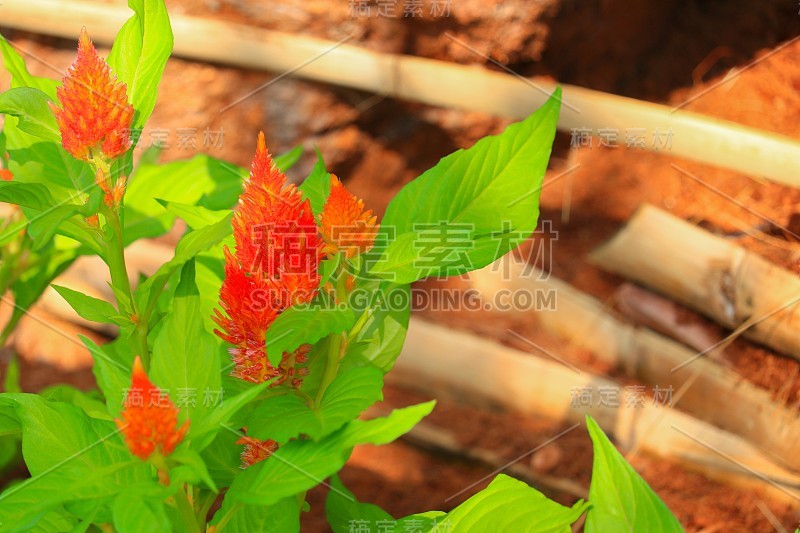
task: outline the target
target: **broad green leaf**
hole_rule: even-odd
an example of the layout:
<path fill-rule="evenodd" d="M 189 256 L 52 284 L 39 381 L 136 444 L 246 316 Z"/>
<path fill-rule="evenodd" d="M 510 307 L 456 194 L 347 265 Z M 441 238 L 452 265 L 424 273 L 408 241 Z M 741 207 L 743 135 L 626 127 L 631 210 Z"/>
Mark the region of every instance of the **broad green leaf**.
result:
<path fill-rule="evenodd" d="M 94 360 L 93 371 L 97 383 L 105 398 L 108 411 L 112 416 L 118 416 L 122 409 L 126 390 L 131 386 L 131 373 L 134 357 L 125 338 L 121 336 L 114 341 L 101 347 L 85 336 L 79 337 L 90 352 Z"/>
<path fill-rule="evenodd" d="M 171 485 L 188 483 L 195 485 L 205 484 L 207 488 L 215 493 L 219 492 L 217 486 L 213 479 L 210 475 L 207 466 L 199 452 L 183 447 L 173 452 L 170 456 L 170 460 L 179 464 L 171 469 Z"/>
<path fill-rule="evenodd" d="M 165 285 L 172 275 L 188 261 L 192 259 L 197 255 L 217 244 L 232 232 L 231 220 L 232 213 L 216 223 L 190 232 L 183 237 L 178 243 L 173 258 L 162 266 L 149 278 L 136 289 L 136 296 L 140 309 L 149 309 L 155 302 Z"/>
<path fill-rule="evenodd" d="M 247 421 L 248 434 L 263 440 L 271 439 L 283 443 L 302 434 L 307 435 L 314 440 L 318 440 L 335 431 L 359 415 L 369 406 L 382 399 L 383 374 L 380 370 L 370 367 L 363 367 L 353 369 L 338 376 L 326 390 L 318 406 L 310 408 L 300 396 L 292 394 L 277 396 L 262 400 Z"/>
<path fill-rule="evenodd" d="M 396 521 L 391 515 L 376 505 L 357 501 L 354 494 L 345 487 L 338 476 L 332 476 L 330 480 L 331 489 L 328 494 L 325 505 L 326 516 L 329 524 L 334 533 L 351 533 L 355 523 L 364 527 L 364 531 L 393 531 Z M 423 527 L 416 531 L 426 531 L 431 526 L 427 524 L 428 528 Z"/>
<path fill-rule="evenodd" d="M 53 113 L 48 105 L 50 99 L 45 93 L 38 89 L 30 87 L 17 87 L 0 94 L 0 113 L 16 117 L 18 121 L 17 127 L 22 131 L 31 135 L 53 142 L 61 142 L 61 136 Z"/>
<path fill-rule="evenodd" d="M 157 199 L 168 211 L 185 221 L 188 227 L 195 230 L 218 222 L 230 214 L 230 210 L 211 210 L 205 207 L 175 202 L 170 202 Z"/>
<path fill-rule="evenodd" d="M 228 487 L 232 482 L 235 476 L 241 472 L 241 460 L 240 455 L 243 447 L 234 443 L 240 438 L 237 433 L 222 429 L 209 445 L 204 448 L 200 454 L 212 479 L 217 487 Z"/>
<path fill-rule="evenodd" d="M 46 186 L 38 183 L 24 183 L 16 181 L 9 181 L 5 182 L 0 182 L 0 201 L 34 209 L 41 211 L 47 210 L 53 207 L 56 203 Z"/>
<path fill-rule="evenodd" d="M 629 532 L 642 531 L 682 532 L 683 528 L 667 507 L 615 448 L 608 438 L 593 419 L 587 415 L 587 425 L 593 444 L 594 456 L 589 499 L 592 506 L 587 515 L 585 529 L 586 533 L 597 533 L 611 531 Z"/>
<path fill-rule="evenodd" d="M 53 288 L 76 311 L 78 315 L 87 320 L 100 323 L 117 323 L 116 317 L 120 314 L 110 303 L 62 286 L 52 285 Z"/>
<path fill-rule="evenodd" d="M 24 87 L 29 87 L 36 88 L 42 91 L 51 99 L 55 100 L 57 82 L 52 79 L 39 77 L 31 75 L 28 71 L 23 58 L 18 52 L 15 47 L 8 42 L 1 34 L 0 36 L 0 53 L 2 53 L 5 68 L 12 76 L 11 88 Z"/>
<path fill-rule="evenodd" d="M 376 505 L 359 502 L 353 493 L 346 488 L 337 476 L 333 476 L 330 482 L 331 488 L 326 499 L 325 509 L 329 524 L 335 533 L 350 533 L 355 529 L 359 531 L 374 531 L 386 533 L 429 532 L 434 526 L 446 513 L 439 511 L 431 511 L 417 514 L 396 520 L 389 514 Z"/>
<path fill-rule="evenodd" d="M 354 342 L 343 362 L 343 367 L 347 367 L 351 362 L 364 361 L 379 368 L 385 373 L 389 371 L 400 354 L 406 337 L 410 315 L 411 292 L 410 285 L 391 285 L 379 288 L 368 285 L 356 290 L 368 297 L 367 301 L 357 304 L 367 315 L 365 322 L 357 334 Z"/>
<path fill-rule="evenodd" d="M 558 88 L 551 98 L 538 110 L 524 121 L 511 125 L 500 135 L 483 138 L 469 149 L 456 151 L 404 187 L 390 203 L 381 224 L 381 235 L 377 242 L 389 244 L 376 247 L 375 255 L 380 258 L 371 270 L 374 275 L 401 283 L 408 283 L 432 275 L 456 275 L 485 266 L 517 246 L 531 235 L 536 226 L 541 186 L 554 138 L 558 116 L 560 93 Z"/>
<path fill-rule="evenodd" d="M 215 437 L 218 433 L 226 431 L 225 425 L 236 413 L 259 395 L 271 382 L 264 382 L 248 389 L 230 398 L 222 397 L 221 405 L 216 405 L 209 411 L 207 416 L 189 428 L 190 448 L 200 453 L 214 441 Z"/>
<path fill-rule="evenodd" d="M 61 384 L 44 389 L 39 393 L 45 400 L 67 403 L 78 407 L 93 418 L 99 418 L 110 420 L 107 409 L 101 398 L 99 392 L 95 390 L 86 392 L 75 388 L 69 385 Z"/>
<path fill-rule="evenodd" d="M 431 532 L 458 532 L 494 530 L 539 533 L 570 533 L 572 524 L 585 512 L 589 504 L 582 501 L 577 502 L 572 508 L 565 507 L 551 500 L 526 484 L 510 477 L 500 474 L 491 482 L 487 488 L 473 496 L 443 517 L 436 519 L 437 525 L 432 528 Z M 605 531 L 619 531 L 614 528 Z"/>
<path fill-rule="evenodd" d="M 89 418 L 81 409 L 67 404 L 47 401 L 35 395 L 25 394 L 13 394 L 0 396 L 0 402 L 12 405 L 22 428 L 22 446 L 24 458 L 32 478 L 0 494 L 0 522 L 26 530 L 49 511 L 66 501 L 109 497 L 122 491 L 133 484 L 150 482 L 158 486 L 151 478 L 150 468 L 132 456 L 123 443 L 114 422 Z"/>
<path fill-rule="evenodd" d="M 242 181 L 248 175 L 245 169 L 205 155 L 199 155 L 191 159 L 172 162 L 165 164 L 143 164 L 138 167 L 132 178 L 125 196 L 126 215 L 125 220 L 126 242 L 128 243 L 143 237 L 154 237 L 166 233 L 173 225 L 176 215 L 171 211 L 165 210 L 161 202 L 177 203 L 189 205 L 199 205 L 211 210 L 229 209 L 235 205 L 238 197 L 242 191 Z"/>
<path fill-rule="evenodd" d="M 116 498 L 113 505 L 113 516 L 114 526 L 118 533 L 149 533 L 161 531 L 171 531 L 171 527 L 162 502 L 150 501 L 144 498 L 136 491 L 127 491 L 119 494 Z"/>
<path fill-rule="evenodd" d="M 173 36 L 164 0 L 129 0 L 128 5 L 135 13 L 123 26 L 116 38 L 108 62 L 119 79 L 126 84 L 128 98 L 135 110 L 133 129 L 139 130 L 143 127 L 153 110 L 156 102 L 158 86 L 165 66 L 173 48 Z"/>
<path fill-rule="evenodd" d="M 225 517 L 228 520 L 222 531 L 226 533 L 244 533 L 259 532 L 282 533 L 296 533 L 300 531 L 300 508 L 298 498 L 290 497 L 268 506 L 262 505 L 247 505 L 224 498 L 220 509 L 215 513 L 212 525 L 216 524 Z"/>
<path fill-rule="evenodd" d="M 297 189 L 302 193 L 304 199 L 308 199 L 311 205 L 312 210 L 315 215 L 321 214 L 325 203 L 330 193 L 331 185 L 330 180 L 331 175 L 327 172 L 321 152 L 317 149 L 317 153 L 318 159 L 310 174 Z"/>
<path fill-rule="evenodd" d="M 200 300 L 195 281 L 194 260 L 189 260 L 183 267 L 172 305 L 172 310 L 161 323 L 153 342 L 150 378 L 163 390 L 168 391 L 172 400 L 191 420 L 194 425 L 207 415 L 208 411 L 218 407 L 209 405 L 205 398 L 206 391 L 221 392 L 220 361 L 215 350 L 216 344 L 215 338 L 206 332 L 203 325 L 203 318 L 200 314 Z"/>
<path fill-rule="evenodd" d="M 408 431 L 433 409 L 434 401 L 394 411 L 387 417 L 368 421 L 354 420 L 343 428 L 319 441 L 295 440 L 278 449 L 270 458 L 246 469 L 235 478 L 226 496 L 244 504 L 271 505 L 283 499 L 314 487 L 327 477 L 341 469 L 355 446 L 361 444 L 384 444 L 392 441 Z"/>
<path fill-rule="evenodd" d="M 266 335 L 266 347 L 269 360 L 275 367 L 279 364 L 284 352 L 292 352 L 303 344 L 313 344 L 322 338 L 332 334 L 340 333 L 352 327 L 355 317 L 351 308 L 338 306 L 333 308 L 326 308 L 319 305 L 313 304 L 292 307 L 280 314 L 270 326 Z"/>

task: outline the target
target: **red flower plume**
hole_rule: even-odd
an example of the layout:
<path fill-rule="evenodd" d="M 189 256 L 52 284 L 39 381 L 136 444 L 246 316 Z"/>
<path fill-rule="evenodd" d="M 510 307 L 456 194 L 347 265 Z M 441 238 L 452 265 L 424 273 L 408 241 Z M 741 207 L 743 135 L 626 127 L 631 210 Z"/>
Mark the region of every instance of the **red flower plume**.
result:
<path fill-rule="evenodd" d="M 277 315 L 292 305 L 312 301 L 319 284 L 318 266 L 322 255 L 322 245 L 311 208 L 294 185 L 287 185 L 285 176 L 275 165 L 267 150 L 263 133 L 260 133 L 249 179 L 240 198 L 233 220 L 235 253 L 226 250 L 226 276 L 220 291 L 220 310 L 215 310 L 214 319 L 220 327 L 216 334 L 234 346 L 231 350 L 235 377 L 258 383 L 280 376 L 279 383 L 286 381 L 299 385 L 295 365 L 305 362 L 305 350 L 299 350 L 293 354 L 284 354 L 284 361 L 276 368 L 267 361 L 265 346 L 266 331 Z"/>
<path fill-rule="evenodd" d="M 118 81 L 105 61 L 98 54 L 84 27 L 80 33 L 77 58 L 69 69 L 68 74 L 63 80 L 63 85 L 57 89 L 57 96 L 62 108 L 51 105 L 61 132 L 63 147 L 77 159 L 87 161 L 92 157 L 90 151 L 101 152 L 106 158 L 115 158 L 125 153 L 130 147 L 130 129 L 135 109 L 128 103 L 126 85 Z"/>
<path fill-rule="evenodd" d="M 152 383 L 146 374 L 138 355 L 134 362 L 131 386 L 126 396 L 121 418 L 114 420 L 125 437 L 126 444 L 131 452 L 142 460 L 146 460 L 156 451 L 163 456 L 169 455 L 182 440 L 189 426 L 188 420 L 178 428 L 178 409 L 161 390 Z"/>

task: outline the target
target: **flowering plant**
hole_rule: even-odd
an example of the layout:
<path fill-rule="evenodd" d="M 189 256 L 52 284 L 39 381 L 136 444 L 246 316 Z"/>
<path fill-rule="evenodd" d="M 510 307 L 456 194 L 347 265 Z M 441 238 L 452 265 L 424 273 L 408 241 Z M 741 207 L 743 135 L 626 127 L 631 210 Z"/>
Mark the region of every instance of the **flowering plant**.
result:
<path fill-rule="evenodd" d="M 298 531 L 307 491 L 330 478 L 326 512 L 334 532 L 351 531 L 355 522 L 391 521 L 392 531 L 464 531 L 488 528 L 566 531 L 589 507 L 582 500 L 569 509 L 522 483 L 500 474 L 488 488 L 448 513 L 431 511 L 396 520 L 375 506 L 359 503 L 336 476 L 356 445 L 389 443 L 409 430 L 435 407 L 433 402 L 397 409 L 385 417 L 365 421 L 358 416 L 382 397 L 383 379 L 400 353 L 409 317 L 409 284 L 426 276 L 456 275 L 485 266 L 517 246 L 535 230 L 539 191 L 556 129 L 559 92 L 529 118 L 448 157 L 401 190 L 381 221 L 319 161 L 301 186 L 289 185 L 284 174 L 293 158 L 272 156 L 260 134 L 249 172 L 205 156 L 161 166 L 145 158 L 134 170 L 132 148 L 155 103 L 157 87 L 173 41 L 169 21 L 161 0 L 130 0 L 134 15 L 123 27 L 107 60 L 99 56 L 85 29 L 80 33 L 77 58 L 61 83 L 30 75 L 13 47 L 0 38 L 5 64 L 12 76 L 12 88 L 0 95 L 0 112 L 8 116 L 0 143 L 12 180 L 0 182 L 0 200 L 19 206 L 19 215 L 9 221 L 27 260 L 9 263 L 8 286 L 23 311 L 78 255 L 97 254 L 109 267 L 114 304 L 62 287 L 54 287 L 84 319 L 117 325 L 120 335 L 103 347 L 83 338 L 92 355 L 99 395 L 64 387 L 38 396 L 9 390 L 0 396 L 0 435 L 18 442 L 31 477 L 0 493 L 0 528 L 4 531 Z M 608 530 L 618 524 L 657 519 L 669 530 L 680 526 L 590 419 L 597 460 L 586 530 Z M 137 239 L 164 234 L 179 216 L 189 227 L 168 262 L 134 286 L 129 278 L 123 249 Z M 428 237 L 456 228 L 468 237 L 456 253 Z M 621 484 L 629 489 L 623 501 L 605 496 Z M 625 507 L 646 509 L 631 521 Z"/>

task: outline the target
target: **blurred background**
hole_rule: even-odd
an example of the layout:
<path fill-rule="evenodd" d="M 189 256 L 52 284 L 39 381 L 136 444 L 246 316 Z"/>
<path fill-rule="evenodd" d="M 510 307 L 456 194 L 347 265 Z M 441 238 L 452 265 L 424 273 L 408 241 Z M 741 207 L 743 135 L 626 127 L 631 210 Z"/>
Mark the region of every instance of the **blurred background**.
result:
<path fill-rule="evenodd" d="M 369 0 L 166 0 L 171 17 L 199 17 L 218 24 L 260 29 L 327 40 L 332 48 L 344 43 L 378 53 L 410 55 L 497 72 L 523 83 L 573 85 L 690 111 L 800 141 L 800 6 L 793 0 L 750 2 L 742 0 L 666 0 L 646 2 L 535 0 Z M 398 190 L 445 155 L 503 129 L 514 120 L 481 111 L 497 95 L 475 91 L 473 109 L 429 105 L 385 96 L 392 88 L 376 92 L 299 78 L 305 67 L 276 71 L 240 68 L 235 61 L 184 59 L 178 54 L 168 62 L 158 103 L 136 151 L 160 143 L 164 162 L 205 153 L 247 167 L 261 129 L 273 154 L 302 146 L 305 154 L 288 175 L 297 183 L 311 171 L 319 148 L 329 168 L 380 215 Z M 618 295 L 624 280 L 589 263 L 586 255 L 614 235 L 642 204 L 651 204 L 746 249 L 797 275 L 800 270 L 800 190 L 760 177 L 689 160 L 671 153 L 672 131 L 657 132 L 636 123 L 616 127 L 612 119 L 606 132 L 564 127 L 558 134 L 542 192 L 540 230 L 524 248 L 531 263 L 621 314 Z M 585 431 L 574 431 L 543 446 L 573 424 L 567 420 L 499 408 L 467 391 L 444 391 L 446 396 L 429 421 L 455 445 L 445 446 L 433 438 L 358 449 L 341 476 L 349 488 L 397 516 L 429 508 L 450 509 L 486 484 L 485 476 L 511 461 L 519 474 L 566 504 L 577 499 L 591 476 L 591 445 Z M 786 531 L 798 525 L 796 505 L 748 486 L 736 487 L 669 457 L 635 453 L 628 458 L 690 531 Z M 553 352 L 573 366 L 628 387 L 640 384 L 638 378 L 599 355 L 557 335 L 540 324 L 535 311 L 503 314 L 474 309 L 436 310 L 436 290 L 469 290 L 469 279 L 420 281 L 416 317 L 480 336 L 513 350 L 544 358 Z M 41 323 L 102 339 L 103 332 L 91 332 L 43 308 L 24 321 L 15 340 L 30 370 L 22 372 L 27 390 L 65 379 L 86 388 L 92 385 L 89 356 Z M 719 363 L 795 414 L 800 404 L 800 367 L 797 360 L 738 338 L 719 355 Z M 31 72 L 59 79 L 75 57 L 75 40 L 19 30 L 0 5 L 0 32 L 26 54 Z M 388 405 L 401 405 L 439 395 L 432 388 L 393 384 L 385 391 Z M 711 321 L 681 307 L 678 322 L 723 335 Z M 114 31 L 119 25 L 99 18 L 85 23 L 91 36 Z M 320 521 L 324 491 L 309 496 Z M 197 39 L 213 50 L 218 42 L 198 29 Z M 178 228 L 158 244 L 174 245 L 183 230 Z M 9 74 L 0 69 L 0 91 L 9 88 Z M 86 0 L 78 4 L 100 3 L 124 8 L 125 2 Z M 62 28 L 64 34 L 79 34 L 77 26 Z M 96 39 L 103 56 L 109 43 Z M 59 25 L 58 12 L 45 25 Z M 447 92 L 429 97 L 447 101 Z"/>

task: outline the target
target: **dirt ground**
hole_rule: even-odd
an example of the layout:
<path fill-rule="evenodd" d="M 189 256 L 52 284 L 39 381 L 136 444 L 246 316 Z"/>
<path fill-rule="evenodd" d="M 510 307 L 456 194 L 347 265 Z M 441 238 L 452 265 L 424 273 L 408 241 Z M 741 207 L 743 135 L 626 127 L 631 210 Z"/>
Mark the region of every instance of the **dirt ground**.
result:
<path fill-rule="evenodd" d="M 169 0 L 172 12 L 216 18 L 335 40 L 355 33 L 352 43 L 380 51 L 418 55 L 496 69 L 488 57 L 525 76 L 537 76 L 675 106 L 701 94 L 684 108 L 791 137 L 800 138 L 800 47 L 797 5 L 784 1 L 669 0 L 631 5 L 607 1 L 451 0 L 449 16 L 429 16 L 430 1 L 424 2 L 426 17 L 402 17 L 404 1 L 397 2 L 394 17 L 372 15 L 353 18 L 348 1 Z M 273 79 L 275 75 L 176 59 L 169 60 L 159 102 L 141 144 L 167 139 L 166 160 L 188 157 L 201 150 L 246 166 L 251 156 L 257 131 L 263 128 L 272 151 L 280 152 L 302 144 L 308 153 L 289 175 L 300 180 L 313 166 L 312 147 L 319 146 L 331 170 L 380 214 L 397 190 L 443 156 L 486 135 L 502 131 L 509 121 L 479 113 L 442 109 L 381 98 L 364 92 L 285 78 L 220 114 L 222 108 Z M 545 183 L 579 161 L 578 170 L 542 189 L 542 223 L 549 222 L 558 235 L 543 265 L 557 277 L 606 301 L 623 281 L 586 263 L 585 254 L 611 236 L 642 203 L 651 203 L 737 242 L 794 272 L 800 272 L 800 244 L 760 215 L 800 233 L 800 192 L 745 175 L 671 157 L 668 149 L 659 153 L 599 147 L 571 148 L 569 132 L 559 134 Z M 449 498 L 489 473 L 487 468 L 444 457 L 401 442 L 387 446 L 358 448 L 341 477 L 355 493 L 397 516 L 428 509 L 449 509 L 480 488 Z M 748 492 L 733 489 L 662 460 L 638 456 L 631 462 L 690 531 L 773 531 L 765 507 L 790 531 L 799 524 L 800 517 L 784 506 Z M 450 402 L 441 402 L 430 420 L 455 432 L 463 443 L 491 449 L 511 461 L 564 429 L 561 423 L 508 413 L 488 412 Z M 793 408 L 800 407 L 800 364 L 745 341 L 737 341 L 724 355 L 736 371 Z M 487 336 L 526 352 L 531 347 L 506 333 L 508 327 L 542 345 L 563 348 L 536 328 L 535 317 L 502 318 L 418 310 L 424 317 Z M 89 387 L 86 371 L 65 375 L 40 362 L 64 347 L 64 339 L 29 319 L 22 325 L 37 333 L 17 336 L 36 340 L 18 346 L 28 362 L 22 371 L 28 391 L 61 379 Z M 592 447 L 586 433 L 574 432 L 557 441 L 548 473 L 589 486 Z M 2 31 L 36 58 L 30 69 L 40 75 L 57 76 L 74 58 L 74 42 Z M 323 532 L 324 488 L 310 493 L 311 508 L 304 529 Z M 619 377 L 615 369 L 604 367 L 587 353 L 565 351 L 564 358 L 593 372 Z M 673 161 L 748 206 L 749 211 L 676 172 Z M 405 405 L 428 398 L 389 386 L 386 405 Z M 205 142 L 205 131 L 225 133 L 217 145 Z M 446 36 L 448 32 L 478 51 L 479 56 Z M 77 327 L 60 323 L 60 330 L 74 336 Z M 186 146 L 186 134 L 193 131 L 196 147 Z M 425 282 L 419 287 L 436 288 L 436 282 Z M 8 85 L 0 74 L 0 89 Z"/>

